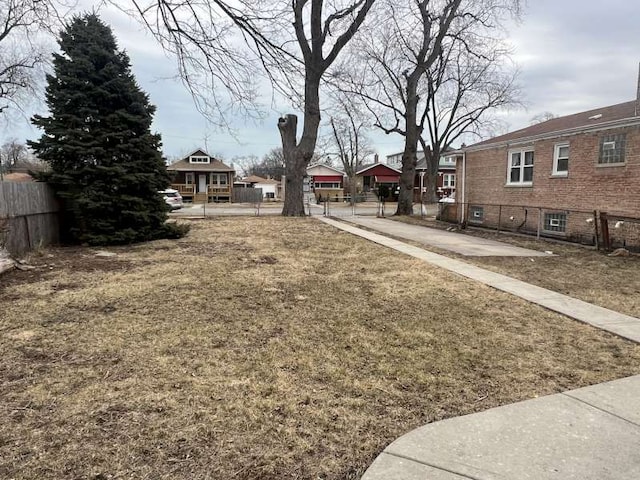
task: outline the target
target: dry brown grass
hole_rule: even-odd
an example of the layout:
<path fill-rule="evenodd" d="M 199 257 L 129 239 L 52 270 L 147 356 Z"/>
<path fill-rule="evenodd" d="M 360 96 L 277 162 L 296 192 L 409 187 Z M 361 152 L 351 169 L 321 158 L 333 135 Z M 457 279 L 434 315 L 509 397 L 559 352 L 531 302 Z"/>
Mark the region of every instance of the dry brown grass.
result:
<path fill-rule="evenodd" d="M 259 218 L 228 218 L 196 222 L 187 238 L 114 249 L 117 258 L 97 258 L 89 248 L 57 249 L 34 259 L 37 271 L 7 273 L 0 280 L 0 478 L 135 479 L 205 479 L 358 478 L 386 444 L 405 432 L 424 423 L 640 372 L 639 346 L 338 231 L 311 219 Z"/>
<path fill-rule="evenodd" d="M 527 257 L 467 257 L 443 250 L 426 247 L 439 253 L 466 261 L 490 270 L 500 273 L 610 309 L 640 318 L 640 255 L 610 257 L 603 253 L 591 248 L 568 243 L 548 240 L 481 229 L 470 228 L 459 233 L 491 239 L 530 249 L 542 251 L 551 251 L 557 256 L 551 257 L 540 257 L 532 259 Z M 437 228 L 451 227 L 451 225 L 412 217 L 393 217 L 394 220 Z"/>

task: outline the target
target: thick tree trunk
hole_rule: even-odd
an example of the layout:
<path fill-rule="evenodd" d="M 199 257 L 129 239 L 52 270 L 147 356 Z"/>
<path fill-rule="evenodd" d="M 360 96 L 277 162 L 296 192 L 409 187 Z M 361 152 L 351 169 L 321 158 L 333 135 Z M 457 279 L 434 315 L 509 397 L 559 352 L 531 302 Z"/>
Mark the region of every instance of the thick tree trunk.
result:
<path fill-rule="evenodd" d="M 281 135 L 285 165 L 286 184 L 285 189 L 285 199 L 282 214 L 284 216 L 305 216 L 304 208 L 303 179 L 306 173 L 306 169 L 313 155 L 317 140 L 317 134 L 320 122 L 319 84 L 320 76 L 307 73 L 305 80 L 305 110 L 303 131 L 299 143 L 296 143 L 297 121 L 297 116 L 289 114 L 279 120 L 278 125 Z M 316 72 L 317 68 L 307 67 Z"/>
<path fill-rule="evenodd" d="M 424 151 L 427 164 L 426 183 L 427 190 L 425 200 L 429 203 L 438 203 L 437 186 L 439 159 L 440 154 L 428 149 Z"/>
<path fill-rule="evenodd" d="M 305 176 L 307 163 L 301 154 L 299 149 L 296 144 L 297 122 L 297 115 L 289 114 L 279 119 L 278 126 L 282 140 L 283 152 L 285 163 L 285 196 L 282 215 L 287 216 L 305 216 L 303 193 L 303 177 Z"/>
<path fill-rule="evenodd" d="M 414 194 L 415 170 L 417 159 L 417 147 L 421 132 L 417 124 L 417 108 L 418 100 L 416 84 L 411 77 L 407 82 L 407 102 L 405 119 L 406 123 L 405 146 L 402 158 L 402 172 L 400 178 L 400 189 L 397 208 L 395 215 L 413 215 L 413 198 Z"/>

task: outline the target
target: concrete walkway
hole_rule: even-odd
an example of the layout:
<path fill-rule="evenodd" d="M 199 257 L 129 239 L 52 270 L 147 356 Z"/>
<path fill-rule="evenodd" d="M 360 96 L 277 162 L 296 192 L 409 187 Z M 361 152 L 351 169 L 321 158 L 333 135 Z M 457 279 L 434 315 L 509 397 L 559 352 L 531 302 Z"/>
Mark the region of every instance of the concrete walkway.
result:
<path fill-rule="evenodd" d="M 479 413 L 433 423 L 417 429 L 401 437 L 388 446 L 367 470 L 361 480 L 496 480 L 500 479 L 537 480 L 627 480 L 640 479 L 640 375 L 496 408 Z"/>
<path fill-rule="evenodd" d="M 470 236 L 433 228 L 407 224 L 387 219 L 371 217 L 350 217 L 348 222 L 383 232 L 391 233 L 395 236 L 443 249 L 467 256 L 523 256 L 527 257 L 550 256 L 547 253 L 514 246 L 493 240 Z"/>
<path fill-rule="evenodd" d="M 529 480 L 613 480 L 640 479 L 640 375 L 496 408 L 479 413 L 428 424 L 404 435 L 389 445 L 376 459 L 365 473 L 361 480 Z M 640 343 L 640 320 L 450 258 L 334 220 L 322 218 L 325 223 L 466 277 L 629 339 Z M 385 232 L 401 238 L 406 230 L 404 225 L 397 222 L 384 222 Z M 429 229 L 416 225 L 416 229 Z"/>

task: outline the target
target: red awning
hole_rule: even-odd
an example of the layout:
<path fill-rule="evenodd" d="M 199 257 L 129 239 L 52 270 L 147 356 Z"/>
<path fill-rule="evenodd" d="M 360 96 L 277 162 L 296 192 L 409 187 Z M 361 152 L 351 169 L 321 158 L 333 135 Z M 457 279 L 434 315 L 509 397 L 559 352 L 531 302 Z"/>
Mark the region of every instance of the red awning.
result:
<path fill-rule="evenodd" d="M 399 176 L 375 176 L 375 179 L 376 183 L 398 183 L 399 181 Z"/>
<path fill-rule="evenodd" d="M 314 175 L 313 178 L 314 182 L 326 182 L 337 183 L 342 182 L 342 176 L 336 175 Z"/>

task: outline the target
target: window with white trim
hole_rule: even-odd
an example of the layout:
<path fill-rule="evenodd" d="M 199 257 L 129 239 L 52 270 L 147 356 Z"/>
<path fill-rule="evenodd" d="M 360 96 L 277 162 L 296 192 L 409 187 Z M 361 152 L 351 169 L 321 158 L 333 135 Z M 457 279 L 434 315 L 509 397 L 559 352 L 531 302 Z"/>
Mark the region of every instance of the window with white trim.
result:
<path fill-rule="evenodd" d="M 456 157 L 454 156 L 448 156 L 444 158 L 444 164 L 453 165 L 457 164 L 456 163 Z"/>
<path fill-rule="evenodd" d="M 566 233 L 567 213 L 553 212 L 555 213 L 545 213 L 544 218 L 544 230 L 549 232 L 558 233 Z"/>
<path fill-rule="evenodd" d="M 484 219 L 484 210 L 482 206 L 469 206 L 469 222 L 476 223 L 483 223 Z"/>
<path fill-rule="evenodd" d="M 192 156 L 189 158 L 189 162 L 193 164 L 193 163 L 204 164 L 209 164 L 210 162 L 210 157 L 206 156 Z"/>
<path fill-rule="evenodd" d="M 621 164 L 625 162 L 625 158 L 626 134 L 620 134 L 616 135 L 606 135 L 600 138 L 600 149 L 598 163 L 601 164 Z"/>
<path fill-rule="evenodd" d="M 194 173 L 190 172 L 186 172 L 188 173 L 185 173 L 185 183 L 188 185 L 190 185 L 194 184 Z"/>
<path fill-rule="evenodd" d="M 314 188 L 319 189 L 337 189 L 341 188 L 341 184 L 338 182 L 315 182 L 314 184 Z"/>
<path fill-rule="evenodd" d="M 443 188 L 455 188 L 455 179 L 456 175 L 454 174 L 444 174 L 443 177 Z"/>
<path fill-rule="evenodd" d="M 556 144 L 554 147 L 554 152 L 553 169 L 552 174 L 555 176 L 568 176 L 569 156 L 569 143 L 563 143 L 561 144 Z"/>
<path fill-rule="evenodd" d="M 509 152 L 509 165 L 507 181 L 507 185 L 518 185 L 527 186 L 532 185 L 533 181 L 534 151 L 532 150 L 515 150 Z"/>
<path fill-rule="evenodd" d="M 228 183 L 228 177 L 226 173 L 222 174 L 211 173 L 210 176 L 210 184 L 213 185 L 227 185 Z"/>

